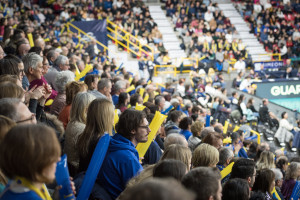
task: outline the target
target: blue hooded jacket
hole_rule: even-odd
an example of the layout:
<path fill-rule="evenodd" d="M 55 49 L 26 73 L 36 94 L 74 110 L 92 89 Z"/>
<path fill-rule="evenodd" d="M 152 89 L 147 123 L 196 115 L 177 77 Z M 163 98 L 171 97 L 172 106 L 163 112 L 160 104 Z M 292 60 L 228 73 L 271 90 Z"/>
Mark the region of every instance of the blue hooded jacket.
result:
<path fill-rule="evenodd" d="M 139 161 L 139 155 L 132 142 L 119 134 L 116 134 L 111 138 L 109 147 L 104 161 L 97 178 L 97 182 L 108 192 L 113 199 L 116 199 L 125 188 L 126 185 L 129 180 L 143 170 L 143 169 Z"/>

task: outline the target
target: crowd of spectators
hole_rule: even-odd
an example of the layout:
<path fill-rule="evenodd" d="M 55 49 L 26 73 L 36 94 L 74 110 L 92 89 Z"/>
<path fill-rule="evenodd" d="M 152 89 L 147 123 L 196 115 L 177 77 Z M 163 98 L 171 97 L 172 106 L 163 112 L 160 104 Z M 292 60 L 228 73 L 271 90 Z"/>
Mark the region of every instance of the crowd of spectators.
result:
<path fill-rule="evenodd" d="M 299 57 L 299 41 L 300 37 L 299 30 L 299 17 L 300 17 L 299 13 L 300 9 L 299 5 L 299 1 L 289 1 L 249 1 L 237 2 L 236 5 L 237 8 L 240 13 L 249 24 L 251 30 L 250 32 L 256 35 L 257 39 L 263 44 L 266 51 L 270 53 L 279 53 L 283 59 L 291 58 L 295 58 Z M 278 55 L 275 55 L 273 59 L 278 58 Z"/>
<path fill-rule="evenodd" d="M 260 108 L 256 111 L 253 99 L 249 99 L 247 104 L 244 96 L 233 93 L 229 98 L 222 73 L 203 79 L 194 74 L 192 80 L 179 79 L 179 81 L 166 83 L 166 87 L 160 87 L 126 71 L 125 67 L 118 69 L 117 64 L 106 56 L 105 52 L 89 51 L 96 43 L 92 41 L 81 48 L 76 48 L 76 34 L 66 34 L 60 32 L 64 22 L 71 19 L 84 20 L 105 17 L 117 18 L 120 14 L 130 16 L 134 13 L 132 20 L 143 23 L 140 18 L 147 15 L 147 7 L 139 1 L 57 1 L 49 6 L 43 1 L 28 1 L 7 1 L 1 2 L 3 12 L 0 21 L 4 21 L 4 32 L 10 31 L 9 37 L 1 42 L 4 48 L 0 47 L 0 149 L 0 199 L 58 199 L 59 187 L 54 183 L 56 166 L 62 155 L 66 153 L 69 172 L 72 177 L 71 186 L 74 194 L 79 191 L 85 174 L 95 154 L 99 153 L 98 143 L 105 133 L 109 134 L 109 145 L 101 169 L 95 174 L 96 180 L 90 199 L 116 199 L 125 200 L 168 199 L 215 200 L 228 199 L 271 199 L 274 186 L 283 199 L 290 199 L 297 180 L 300 176 L 300 162 L 299 157 L 288 159 L 280 149 L 273 153 L 266 142 L 259 143 L 248 139 L 249 133 L 241 129 L 235 132 L 229 128 L 224 132 L 224 125 L 227 120 L 240 124 L 254 120 L 259 116 L 260 121 L 285 132 L 278 131 L 278 140 L 289 143 L 296 148 L 300 148 L 300 140 L 299 125 L 295 128 L 289 124 L 287 114 L 283 112 L 281 121 L 268 109 L 268 100 L 264 99 Z M 135 147 L 139 144 L 147 142 L 150 128 L 157 112 L 167 114 L 167 118 L 160 126 L 143 159 Z M 219 172 L 234 162 L 231 173 L 222 179 Z M 94 66 L 92 70 L 79 81 L 78 74 L 90 65 Z M 212 119 L 207 127 L 203 127 L 207 120 L 207 115 L 211 115 Z M 34 46 L 30 46 L 30 32 L 33 36 Z M 37 8 L 44 8 L 44 18 Z M 241 83 L 247 90 L 251 90 L 246 83 Z M 232 188 L 239 188 L 236 193 L 232 193 Z M 94 54 L 100 56 L 94 60 Z"/>
<path fill-rule="evenodd" d="M 223 11 L 219 10 L 218 3 L 211 3 L 207 5 L 202 1 L 195 1 L 197 2 L 189 1 L 185 2 L 181 1 L 175 1 L 167 0 L 165 7 L 167 16 L 171 17 L 173 22 L 175 31 L 178 33 L 182 41 L 181 48 L 185 50 L 190 57 L 199 59 L 204 56 L 203 62 L 209 63 L 209 67 L 212 67 L 218 71 L 227 70 L 231 62 L 240 58 L 243 58 L 249 66 L 251 62 L 247 62 L 251 59 L 247 53 L 245 46 L 242 42 L 239 35 L 236 30 L 235 26 L 230 21 L 228 17 L 225 17 Z"/>

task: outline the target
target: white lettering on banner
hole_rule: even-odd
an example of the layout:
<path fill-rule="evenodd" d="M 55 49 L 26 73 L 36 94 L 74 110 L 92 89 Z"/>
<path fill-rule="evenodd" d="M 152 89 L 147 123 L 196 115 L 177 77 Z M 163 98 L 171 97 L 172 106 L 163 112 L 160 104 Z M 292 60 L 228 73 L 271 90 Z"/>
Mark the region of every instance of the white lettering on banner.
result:
<path fill-rule="evenodd" d="M 284 95 L 288 95 L 295 94 L 295 95 L 300 94 L 300 85 L 295 85 L 297 86 L 291 85 L 288 85 L 284 86 L 273 86 L 271 89 L 271 94 L 274 96 Z"/>

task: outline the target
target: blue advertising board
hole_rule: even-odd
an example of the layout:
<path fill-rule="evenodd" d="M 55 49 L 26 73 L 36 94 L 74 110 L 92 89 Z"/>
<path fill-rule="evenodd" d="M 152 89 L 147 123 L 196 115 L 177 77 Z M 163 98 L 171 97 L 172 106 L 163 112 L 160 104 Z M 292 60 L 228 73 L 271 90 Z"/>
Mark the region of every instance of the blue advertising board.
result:
<path fill-rule="evenodd" d="M 260 71 L 261 69 L 261 65 L 263 65 L 265 70 L 267 69 L 268 70 L 277 70 L 282 67 L 284 66 L 284 65 L 283 61 L 270 61 L 268 62 L 255 62 L 254 65 L 254 70 L 256 71 Z"/>

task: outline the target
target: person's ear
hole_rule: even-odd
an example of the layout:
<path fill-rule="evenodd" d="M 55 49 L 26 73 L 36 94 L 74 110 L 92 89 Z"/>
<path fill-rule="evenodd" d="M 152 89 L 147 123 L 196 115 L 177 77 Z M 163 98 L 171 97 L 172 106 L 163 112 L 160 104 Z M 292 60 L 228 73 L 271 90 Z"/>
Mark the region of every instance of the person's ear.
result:
<path fill-rule="evenodd" d="M 249 184 L 250 184 L 252 180 L 251 177 L 248 177 L 247 180 Z"/>
<path fill-rule="evenodd" d="M 231 164 L 230 163 L 230 159 L 227 159 L 226 162 L 227 165 Z"/>
<path fill-rule="evenodd" d="M 213 196 L 211 196 L 210 195 L 209 200 L 214 200 Z"/>
<path fill-rule="evenodd" d="M 29 67 L 29 73 L 32 74 L 34 70 L 32 67 Z"/>
<path fill-rule="evenodd" d="M 131 130 L 131 134 L 134 135 L 136 134 L 136 130 Z"/>

